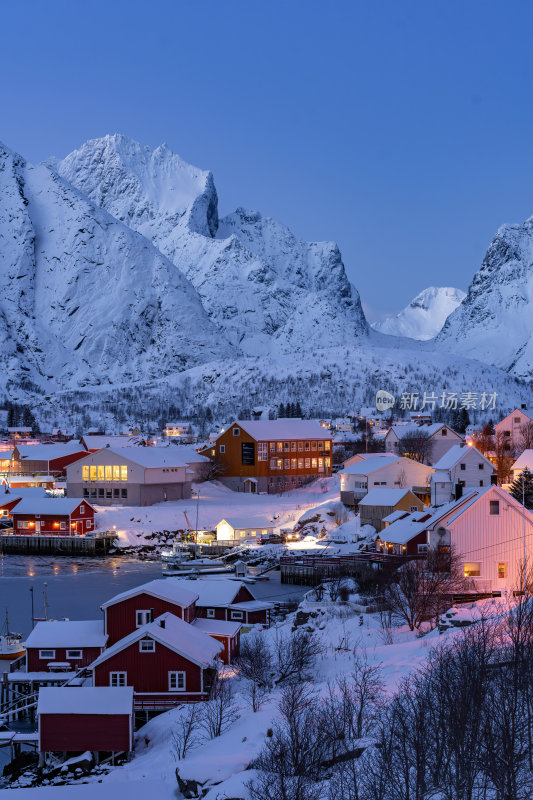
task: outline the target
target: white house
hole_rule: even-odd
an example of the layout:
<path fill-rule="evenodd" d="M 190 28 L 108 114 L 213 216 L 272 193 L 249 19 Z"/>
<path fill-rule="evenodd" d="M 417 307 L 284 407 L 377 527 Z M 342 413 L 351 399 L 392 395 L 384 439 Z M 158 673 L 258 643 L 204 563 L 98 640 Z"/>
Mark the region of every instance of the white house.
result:
<path fill-rule="evenodd" d="M 494 465 L 473 446 L 462 444 L 452 446 L 439 461 L 434 464 L 434 472 L 431 477 L 431 503 L 436 506 L 452 501 L 462 495 L 464 487 L 473 488 L 483 488 L 491 485 L 495 471 Z"/>
<path fill-rule="evenodd" d="M 405 457 L 394 457 L 384 458 L 381 454 L 344 468 L 340 473 L 340 490 L 341 500 L 345 505 L 354 506 L 372 489 L 377 487 L 386 488 L 409 488 L 416 487 L 424 490 L 429 494 L 430 477 L 434 469 L 430 467 Z"/>
<path fill-rule="evenodd" d="M 462 442 L 464 438 L 447 425 L 442 423 L 434 423 L 430 425 L 406 425 L 392 426 L 387 433 L 385 437 L 385 446 L 387 451 L 394 453 L 399 454 L 399 443 L 401 438 L 413 434 L 418 434 L 423 433 L 427 434 L 431 444 L 431 452 L 428 460 L 429 464 L 434 465 L 451 447 Z"/>
<path fill-rule="evenodd" d="M 482 593 L 506 590 L 520 589 L 524 542 L 526 546 L 526 557 L 529 564 L 533 563 L 533 514 L 500 487 L 495 485 L 485 488 L 467 489 L 462 498 L 437 509 L 428 509 L 420 514 L 412 514 L 395 522 L 381 531 L 377 546 L 388 552 L 419 554 L 431 549 L 452 547 L 460 559 L 465 577 L 471 578 L 471 588 Z"/>
<path fill-rule="evenodd" d="M 515 481 L 526 468 L 533 474 L 533 449 L 526 449 L 513 464 L 511 468 L 512 478 Z"/>
<path fill-rule="evenodd" d="M 111 448 L 107 447 L 87 455 L 67 467 L 67 496 L 88 498 L 101 505 L 147 506 L 159 502 L 191 497 L 191 483 L 194 478 L 194 465 L 199 462 L 208 463 L 207 459 L 189 448 L 170 445 L 166 447 Z"/>
<path fill-rule="evenodd" d="M 274 527 L 273 523 L 265 519 L 237 517 L 229 519 L 223 519 L 215 526 L 217 537 L 217 541 L 238 541 L 244 543 L 255 542 L 262 537 L 270 535 L 274 533 Z"/>
<path fill-rule="evenodd" d="M 523 440 L 523 435 L 526 428 L 533 424 L 533 416 L 523 407 L 520 409 L 516 409 L 505 417 L 494 426 L 495 434 L 499 434 L 509 441 L 509 449 L 515 452 L 519 452 L 524 449 Z"/>

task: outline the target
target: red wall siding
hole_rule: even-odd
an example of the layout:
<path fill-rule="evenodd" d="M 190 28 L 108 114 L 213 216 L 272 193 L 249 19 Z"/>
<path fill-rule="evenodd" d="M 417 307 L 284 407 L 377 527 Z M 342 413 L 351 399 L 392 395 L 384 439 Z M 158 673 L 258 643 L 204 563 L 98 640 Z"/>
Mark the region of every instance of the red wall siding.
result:
<path fill-rule="evenodd" d="M 114 655 L 94 669 L 94 686 L 110 686 L 110 672 L 117 671 L 127 671 L 127 685 L 133 686 L 135 693 L 168 693 L 168 671 L 186 671 L 186 692 L 201 692 L 201 668 L 157 642 L 153 653 L 140 653 L 139 648 L 139 642 L 135 642 L 122 651 Z M 170 694 L 178 700 L 181 693 Z"/>
<path fill-rule="evenodd" d="M 39 649 L 45 648 L 27 648 L 27 655 L 28 671 L 47 671 L 47 664 L 51 662 L 69 662 L 75 670 L 81 667 L 90 665 L 101 653 L 101 649 L 96 647 L 89 648 L 77 647 L 74 645 L 69 649 L 81 649 L 83 656 L 81 659 L 67 659 L 65 648 L 50 648 L 55 650 L 55 658 L 39 659 Z"/>
<path fill-rule="evenodd" d="M 120 639 L 137 629 L 136 622 L 136 610 L 153 610 L 153 619 L 164 613 L 169 612 L 180 618 L 184 617 L 182 607 L 167 601 L 159 599 L 148 594 L 143 593 L 131 598 L 128 598 L 105 609 L 106 625 L 105 632 L 109 635 L 108 647 Z M 195 615 L 194 603 L 185 609 L 185 621 L 191 621 Z"/>
<path fill-rule="evenodd" d="M 209 619 L 226 620 L 226 608 L 221 607 L 219 608 L 215 608 L 214 611 L 215 612 L 214 616 L 210 616 Z M 199 618 L 207 618 L 207 609 L 212 607 L 208 607 L 196 606 L 196 616 Z"/>
<path fill-rule="evenodd" d="M 407 543 L 407 551 L 406 551 L 408 555 L 418 555 L 418 544 L 425 544 L 427 541 L 427 536 L 425 531 L 415 537 Z"/>
<path fill-rule="evenodd" d="M 66 466 L 88 455 L 87 451 L 81 448 L 79 452 L 69 454 L 62 457 L 50 460 L 50 471 L 54 473 L 59 473 L 64 474 Z"/>
<path fill-rule="evenodd" d="M 256 600 L 252 594 L 246 586 L 242 586 L 236 594 L 231 603 L 238 603 L 251 601 Z"/>
<path fill-rule="evenodd" d="M 64 751 L 68 752 L 99 751 L 129 751 L 132 747 L 130 737 L 131 720 L 129 716 L 118 715 L 40 714 L 40 751 L 45 752 Z"/>
<path fill-rule="evenodd" d="M 71 533 L 83 534 L 94 531 L 94 509 L 88 504 L 80 500 L 80 505 L 73 511 L 71 515 L 59 514 L 55 514 L 41 515 L 37 518 L 35 514 L 17 513 L 16 505 L 12 513 L 14 524 L 16 534 L 29 535 L 36 533 L 35 527 L 27 528 L 19 528 L 19 522 L 25 521 L 40 522 L 40 533 L 48 534 L 67 535 Z M 84 510 L 83 515 L 80 511 L 81 504 L 84 506 Z M 61 522 L 66 523 L 63 530 L 60 526 Z M 70 523 L 75 523 L 74 528 Z"/>

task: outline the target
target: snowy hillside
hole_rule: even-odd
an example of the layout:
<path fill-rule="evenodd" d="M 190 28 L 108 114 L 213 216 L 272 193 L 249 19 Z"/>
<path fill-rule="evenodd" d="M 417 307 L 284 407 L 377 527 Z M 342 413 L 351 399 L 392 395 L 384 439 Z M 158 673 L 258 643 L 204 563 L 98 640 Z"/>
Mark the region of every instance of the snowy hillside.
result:
<path fill-rule="evenodd" d="M 4 374 L 20 383 L 20 375 L 41 386 L 81 385 L 149 380 L 212 358 L 232 355 L 232 351 L 206 315 L 196 291 L 182 273 L 145 239 L 92 203 L 46 166 L 30 166 L 18 155 L 0 145 L 0 227 L 2 296 L 0 303 L 3 340 L 0 353 Z"/>
<path fill-rule="evenodd" d="M 429 287 L 416 296 L 397 316 L 391 316 L 382 321 L 373 323 L 372 327 L 382 333 L 422 340 L 430 340 L 438 334 L 447 318 L 461 303 L 466 295 L 462 290 L 449 287 Z"/>
<path fill-rule="evenodd" d="M 499 229 L 486 254 L 480 269 L 475 275 L 462 305 L 450 316 L 435 343 L 438 348 L 463 354 L 492 364 L 523 378 L 533 379 L 533 217 L 521 225 L 504 225 Z"/>
<path fill-rule="evenodd" d="M 297 239 L 287 228 L 273 220 L 240 208 L 222 220 L 218 220 L 218 199 L 212 175 L 187 164 L 164 146 L 151 150 L 123 136 L 115 135 L 89 141 L 55 165 L 61 175 L 109 213 L 145 236 L 187 276 L 198 291 L 208 315 L 246 355 L 276 352 L 288 352 L 338 344 L 366 336 L 368 329 L 357 292 L 348 281 L 338 247 L 332 242 L 308 243 Z"/>

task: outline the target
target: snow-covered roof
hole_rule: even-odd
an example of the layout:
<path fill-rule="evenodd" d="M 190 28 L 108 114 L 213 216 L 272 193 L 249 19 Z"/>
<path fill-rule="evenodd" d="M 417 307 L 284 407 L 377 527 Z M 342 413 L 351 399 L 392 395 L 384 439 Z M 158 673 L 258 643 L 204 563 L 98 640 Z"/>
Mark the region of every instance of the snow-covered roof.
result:
<path fill-rule="evenodd" d="M 50 620 L 38 622 L 25 641 L 25 647 L 30 648 L 75 648 L 104 647 L 108 638 L 104 631 L 103 620 Z"/>
<path fill-rule="evenodd" d="M 265 518 L 241 517 L 230 517 L 232 518 L 225 517 L 214 527 L 216 528 L 226 521 L 234 530 L 264 529 L 273 528 L 275 527 L 273 522 L 269 521 Z"/>
<path fill-rule="evenodd" d="M 24 497 L 13 510 L 13 514 L 39 514 L 46 515 L 50 514 L 69 515 L 82 503 L 92 508 L 86 500 L 79 498 L 65 498 L 61 497 L 57 498 L 45 497 Z"/>
<path fill-rule="evenodd" d="M 355 475 L 368 475 L 377 470 L 391 465 L 402 460 L 402 456 L 397 456 L 385 459 L 380 456 L 375 456 L 372 458 L 368 458 L 355 464 L 350 465 L 341 471 L 341 473 Z"/>
<path fill-rule="evenodd" d="M 39 691 L 37 714 L 47 714 L 131 715 L 133 707 L 133 686 L 125 687 L 41 687 Z"/>
<path fill-rule="evenodd" d="M 513 464 L 511 468 L 512 471 L 522 471 L 527 468 L 533 473 L 533 449 L 526 449 L 518 458 Z"/>
<path fill-rule="evenodd" d="M 410 489 L 406 488 L 401 489 L 387 488 L 374 488 L 368 492 L 368 493 L 363 499 L 359 501 L 359 506 L 394 506 L 404 498 L 406 494 L 410 492 Z"/>
<path fill-rule="evenodd" d="M 104 662 L 109 658 L 125 649 L 142 638 L 151 638 L 199 666 L 206 667 L 212 663 L 223 648 L 222 644 L 192 625 L 167 612 L 161 615 L 154 621 L 139 628 L 107 649 L 91 664 L 91 669 Z"/>
<path fill-rule="evenodd" d="M 144 593 L 150 594 L 162 600 L 166 600 L 182 607 L 188 607 L 198 599 L 198 595 L 195 584 L 193 591 L 190 581 L 185 581 L 170 577 L 169 578 L 155 579 L 146 583 L 116 595 L 104 603 L 101 607 L 103 609 L 129 598 Z"/>
<path fill-rule="evenodd" d="M 400 544 L 404 544 L 423 531 L 434 526 L 442 517 L 446 516 L 456 508 L 459 515 L 487 489 L 470 489 L 459 499 L 435 508 L 428 508 L 420 512 L 416 512 L 396 521 L 380 532 L 380 537 L 383 541 Z"/>
<path fill-rule="evenodd" d="M 236 635 L 242 626 L 241 623 L 237 622 L 218 620 L 203 618 L 196 618 L 192 624 L 195 628 L 209 635 L 234 636 Z"/>
<path fill-rule="evenodd" d="M 414 425 L 410 424 L 406 425 L 402 425 L 392 426 L 389 430 L 393 431 L 399 439 L 403 438 L 404 436 L 408 436 L 420 434 L 421 432 L 431 436 L 438 432 L 438 431 L 444 427 L 450 427 L 445 425 L 445 423 L 431 423 L 433 424 Z"/>
<path fill-rule="evenodd" d="M 89 434 L 82 437 L 84 443 L 89 450 L 98 450 L 107 447 L 116 447 L 127 448 L 140 446 L 139 443 L 143 438 L 140 436 L 129 435 L 117 436 L 106 436 L 93 434 Z"/>
<path fill-rule="evenodd" d="M 125 459 L 137 464 L 144 468 L 177 467 L 184 467 L 193 462 L 208 461 L 205 457 L 201 456 L 195 451 L 185 446 L 168 445 L 164 447 L 151 447 L 121 448 L 117 447 L 103 448 L 106 452 L 112 453 L 121 459 Z M 97 454 L 90 454 L 93 456 Z"/>
<path fill-rule="evenodd" d="M 12 447 L 12 449 L 0 451 L 0 461 L 9 460 L 11 460 L 14 450 Z"/>
<path fill-rule="evenodd" d="M 197 595 L 197 605 L 205 607 L 227 606 L 232 603 L 238 592 L 245 584 L 241 582 L 228 579 L 208 579 L 201 578 L 194 583 L 194 588 Z M 191 582 L 176 578 L 167 579 L 184 587 Z M 246 585 L 247 590 L 253 595 L 252 589 Z"/>
<path fill-rule="evenodd" d="M 386 522 L 390 524 L 409 515 L 411 512 L 403 510 L 397 510 L 383 518 L 383 522 Z"/>
<path fill-rule="evenodd" d="M 65 443 L 30 445 L 17 445 L 17 449 L 21 459 L 47 461 L 64 457 L 72 454 L 85 452 L 85 448 L 79 443 L 75 441 Z"/>
<path fill-rule="evenodd" d="M 11 502 L 17 499 L 28 498 L 26 499 L 43 498 L 50 498 L 44 487 L 32 487 L 10 488 L 7 492 L 0 487 L 0 506 Z"/>
<path fill-rule="evenodd" d="M 245 601 L 237 603 L 231 603 L 229 606 L 230 609 L 245 611 L 249 612 L 254 611 L 258 611 L 273 608 L 275 604 L 271 602 L 260 600 L 254 600 L 250 601 Z"/>
<path fill-rule="evenodd" d="M 332 438 L 328 431 L 321 427 L 319 423 L 314 420 L 305 420 L 289 418 L 288 419 L 266 420 L 251 421 L 243 420 L 238 420 L 229 427 L 234 427 L 239 426 L 257 441 L 319 439 L 324 440 Z"/>
<path fill-rule="evenodd" d="M 457 444 L 450 448 L 433 467 L 436 470 L 449 470 L 459 463 L 464 456 L 470 452 L 475 452 L 477 456 L 491 466 L 493 466 L 489 460 L 476 448 L 472 446 Z"/>

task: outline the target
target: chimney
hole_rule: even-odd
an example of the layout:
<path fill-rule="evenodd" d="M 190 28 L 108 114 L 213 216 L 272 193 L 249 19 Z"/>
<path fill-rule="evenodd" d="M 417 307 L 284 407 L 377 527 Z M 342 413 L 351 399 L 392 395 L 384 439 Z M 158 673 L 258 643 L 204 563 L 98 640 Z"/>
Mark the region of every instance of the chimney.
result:
<path fill-rule="evenodd" d="M 462 484 L 458 483 L 455 486 L 455 500 L 459 500 L 462 497 L 463 493 L 463 488 Z"/>
<path fill-rule="evenodd" d="M 159 622 L 161 628 L 165 629 L 166 625 L 166 621 L 163 617 Z"/>
<path fill-rule="evenodd" d="M 521 405 L 521 409 L 523 410 L 527 410 L 527 405 L 526 403 L 522 403 Z"/>

